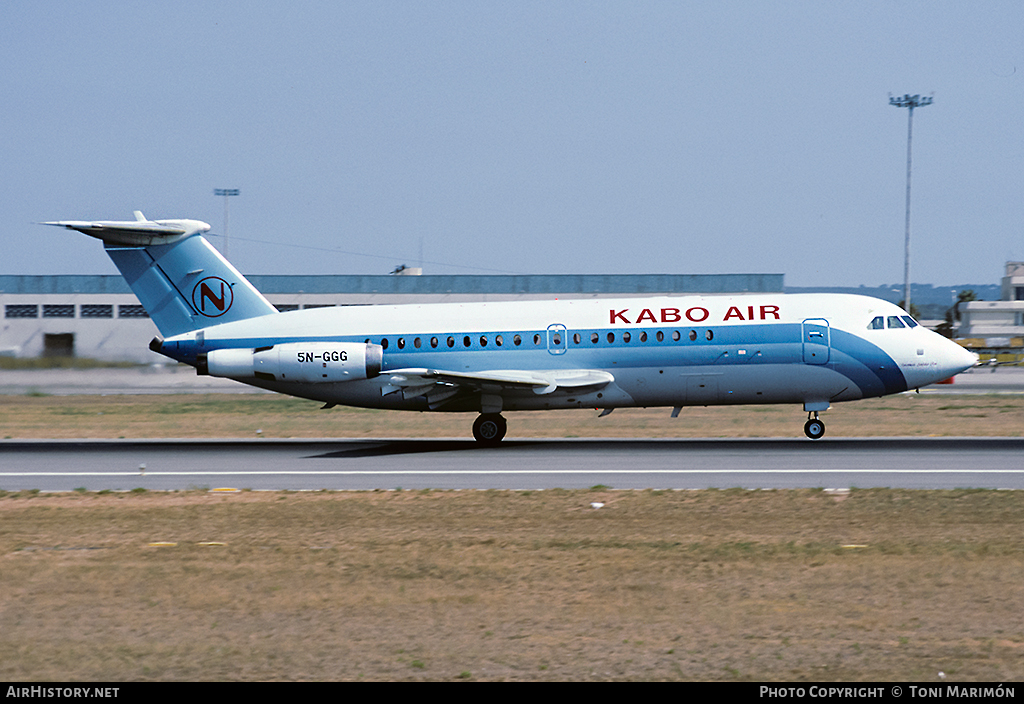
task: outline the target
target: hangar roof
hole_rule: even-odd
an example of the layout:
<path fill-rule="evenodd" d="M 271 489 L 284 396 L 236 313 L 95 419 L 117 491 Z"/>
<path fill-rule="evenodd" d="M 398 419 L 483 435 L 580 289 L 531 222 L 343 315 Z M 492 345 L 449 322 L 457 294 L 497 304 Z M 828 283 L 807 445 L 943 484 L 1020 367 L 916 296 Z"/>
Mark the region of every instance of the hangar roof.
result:
<path fill-rule="evenodd" d="M 264 294 L 315 293 L 474 294 L 663 293 L 686 293 L 783 292 L 783 274 L 731 274 L 709 275 L 675 274 L 625 275 L 564 275 L 432 275 L 410 276 L 382 275 L 248 275 L 249 281 Z M 120 275 L 0 275 L 0 293 L 19 294 L 131 294 L 130 289 Z"/>

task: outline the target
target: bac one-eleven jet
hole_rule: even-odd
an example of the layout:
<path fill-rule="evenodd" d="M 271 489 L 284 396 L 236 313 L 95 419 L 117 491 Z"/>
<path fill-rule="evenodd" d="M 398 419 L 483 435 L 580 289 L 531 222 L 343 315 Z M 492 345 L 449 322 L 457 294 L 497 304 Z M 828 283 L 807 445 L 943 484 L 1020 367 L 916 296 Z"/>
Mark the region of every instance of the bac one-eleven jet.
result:
<path fill-rule="evenodd" d="M 603 416 L 620 407 L 671 407 L 673 417 L 687 405 L 801 404 L 808 417 L 803 429 L 809 438 L 820 439 L 826 430 L 818 415 L 833 403 L 902 392 L 944 380 L 977 364 L 976 355 L 923 327 L 899 307 L 878 299 L 851 295 L 805 294 L 684 295 L 643 298 L 335 307 L 280 312 L 201 236 L 211 226 L 196 220 L 146 220 L 138 211 L 134 222 L 63 221 L 44 223 L 74 229 L 102 240 L 107 252 L 153 320 L 161 334 L 149 344 L 152 350 L 195 367 L 199 374 L 227 378 L 269 390 L 334 405 L 405 410 L 478 413 L 472 433 L 481 444 L 498 444 L 507 432 L 503 411 L 598 408 Z"/>

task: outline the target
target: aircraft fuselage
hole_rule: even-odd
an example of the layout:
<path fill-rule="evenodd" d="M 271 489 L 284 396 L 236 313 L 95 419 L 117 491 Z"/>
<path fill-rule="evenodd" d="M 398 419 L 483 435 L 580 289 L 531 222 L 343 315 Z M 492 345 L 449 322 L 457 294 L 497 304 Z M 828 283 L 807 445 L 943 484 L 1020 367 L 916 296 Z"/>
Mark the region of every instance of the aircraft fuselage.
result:
<path fill-rule="evenodd" d="M 802 403 L 807 410 L 825 410 L 830 403 L 892 394 L 942 380 L 974 363 L 973 355 L 946 339 L 912 322 L 904 311 L 885 301 L 861 296 L 812 294 L 754 294 L 641 298 L 320 308 L 289 312 L 218 325 L 166 339 L 159 351 L 191 365 L 217 349 L 258 349 L 289 344 L 290 364 L 326 370 L 354 345 L 379 345 L 382 358 L 379 373 L 368 379 L 322 381 L 311 373 L 296 381 L 228 375 L 244 383 L 332 404 L 413 410 L 481 411 L 481 399 L 488 389 L 461 390 L 433 406 L 427 394 L 387 393 L 393 371 L 411 369 L 439 369 L 470 374 L 500 370 L 552 371 L 586 369 L 607 371 L 615 380 L 602 386 L 560 387 L 540 394 L 536 388 L 494 388 L 501 397 L 500 410 L 778 403 Z M 868 327 L 878 318 L 895 318 L 902 327 Z M 321 358 L 334 349 L 335 359 Z"/>

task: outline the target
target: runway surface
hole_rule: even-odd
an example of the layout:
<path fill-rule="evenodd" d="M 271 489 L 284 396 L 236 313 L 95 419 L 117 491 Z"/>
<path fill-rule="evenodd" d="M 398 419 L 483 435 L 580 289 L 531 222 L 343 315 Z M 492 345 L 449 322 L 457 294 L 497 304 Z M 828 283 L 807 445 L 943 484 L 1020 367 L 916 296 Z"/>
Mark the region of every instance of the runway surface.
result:
<path fill-rule="evenodd" d="M 875 487 L 935 489 L 957 488 L 1024 489 L 1024 438 L 885 438 L 805 440 L 787 439 L 512 440 L 497 448 L 481 448 L 471 441 L 458 439 L 147 441 L 0 441 L 0 489 L 57 491 L 147 488 L 153 490 L 234 488 L 260 490 L 518 489 L 585 488 L 600 484 L 618 489 L 777 488 L 820 487 L 824 488 Z"/>

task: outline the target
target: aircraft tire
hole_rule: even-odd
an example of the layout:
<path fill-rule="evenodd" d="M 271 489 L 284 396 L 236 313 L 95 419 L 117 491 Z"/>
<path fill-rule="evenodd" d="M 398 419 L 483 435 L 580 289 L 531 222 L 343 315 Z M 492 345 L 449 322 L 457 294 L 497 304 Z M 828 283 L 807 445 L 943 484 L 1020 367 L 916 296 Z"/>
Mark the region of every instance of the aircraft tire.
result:
<path fill-rule="evenodd" d="M 473 425 L 473 435 L 476 441 L 483 445 L 495 446 L 501 442 L 507 431 L 507 421 L 499 414 L 482 414 L 476 420 Z"/>
<path fill-rule="evenodd" d="M 820 419 L 812 419 L 807 421 L 804 427 L 804 431 L 808 438 L 815 440 L 819 439 L 825 435 L 825 425 Z"/>

